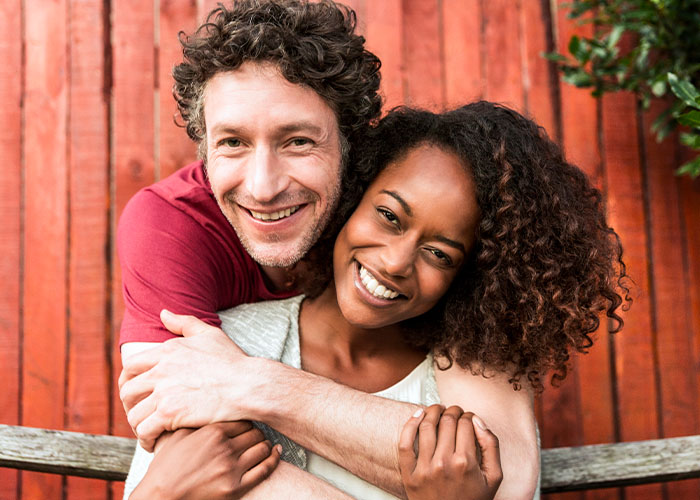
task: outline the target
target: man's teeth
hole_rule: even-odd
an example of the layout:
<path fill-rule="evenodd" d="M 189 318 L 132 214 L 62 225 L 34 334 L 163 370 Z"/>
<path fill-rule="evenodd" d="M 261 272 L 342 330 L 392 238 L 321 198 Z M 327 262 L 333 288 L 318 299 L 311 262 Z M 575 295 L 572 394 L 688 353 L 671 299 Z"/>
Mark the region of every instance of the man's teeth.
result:
<path fill-rule="evenodd" d="M 387 288 L 379 283 L 373 275 L 363 267 L 361 265 L 359 273 L 362 283 L 368 292 L 377 298 L 392 299 L 398 297 L 399 293 L 393 290 Z"/>
<path fill-rule="evenodd" d="M 259 220 L 276 220 L 284 218 L 289 216 L 297 211 L 301 207 L 299 206 L 293 207 L 278 211 L 277 212 L 267 213 L 258 212 L 251 210 L 250 211 L 253 217 Z"/>

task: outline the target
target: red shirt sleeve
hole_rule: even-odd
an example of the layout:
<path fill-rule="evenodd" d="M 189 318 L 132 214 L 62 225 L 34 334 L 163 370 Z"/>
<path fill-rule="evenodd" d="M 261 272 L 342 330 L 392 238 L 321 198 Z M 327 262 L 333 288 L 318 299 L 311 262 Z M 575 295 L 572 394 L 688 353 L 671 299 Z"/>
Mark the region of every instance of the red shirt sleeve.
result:
<path fill-rule="evenodd" d="M 122 273 L 122 281 L 125 311 L 120 334 L 120 343 L 136 341 L 147 342 L 163 341 L 175 337 L 162 326 L 159 316 L 160 311 L 165 308 L 175 313 L 193 315 L 212 325 L 219 326 L 220 322 L 216 312 L 219 308 L 220 283 L 216 275 L 223 270 L 216 268 L 231 258 L 197 221 L 150 191 L 142 190 L 126 206 L 119 223 L 117 241 Z"/>

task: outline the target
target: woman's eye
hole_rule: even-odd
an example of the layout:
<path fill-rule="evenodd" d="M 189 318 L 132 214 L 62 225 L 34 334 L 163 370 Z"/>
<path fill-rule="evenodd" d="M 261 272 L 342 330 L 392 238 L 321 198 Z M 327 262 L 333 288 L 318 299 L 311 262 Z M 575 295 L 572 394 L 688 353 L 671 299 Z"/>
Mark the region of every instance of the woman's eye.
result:
<path fill-rule="evenodd" d="M 451 265 L 452 263 L 452 259 L 445 253 L 438 249 L 434 248 L 429 248 L 428 251 L 438 259 L 447 265 Z"/>
<path fill-rule="evenodd" d="M 397 216 L 394 213 L 387 209 L 381 208 L 377 208 L 377 211 L 389 222 L 394 225 L 399 225 L 399 221 Z"/>

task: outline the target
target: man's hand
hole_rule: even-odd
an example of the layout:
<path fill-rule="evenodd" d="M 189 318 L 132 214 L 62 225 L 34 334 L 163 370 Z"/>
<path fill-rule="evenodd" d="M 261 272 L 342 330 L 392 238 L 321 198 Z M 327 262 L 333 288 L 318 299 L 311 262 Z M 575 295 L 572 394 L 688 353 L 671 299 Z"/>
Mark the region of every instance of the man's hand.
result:
<path fill-rule="evenodd" d="M 237 499 L 268 477 L 279 463 L 281 450 L 278 445 L 272 449 L 259 430 L 253 428 L 249 421 L 215 423 L 198 429 L 181 429 L 169 436 L 154 458 L 145 477 L 129 498 L 136 500 L 141 498 L 204 499 Z"/>
<path fill-rule="evenodd" d="M 235 405 L 223 405 L 224 400 L 241 401 L 245 399 L 244 390 L 253 382 L 245 383 L 246 363 L 250 358 L 218 328 L 209 325 L 191 316 L 182 316 L 163 311 L 160 318 L 170 331 L 184 337 L 170 340 L 156 347 L 124 359 L 122 372 L 119 380 L 120 394 L 129 422 L 144 449 L 152 452 L 155 441 L 162 432 L 187 427 L 200 427 L 210 423 L 249 418 L 232 410 Z"/>
<path fill-rule="evenodd" d="M 444 407 L 433 405 L 420 415 L 416 414 L 406 423 L 401 434 L 399 446 L 399 460 L 403 483 L 409 500 L 446 500 L 457 499 L 492 500 L 502 480 L 498 440 L 486 427 L 480 419 L 471 413 L 464 413 L 460 407 L 452 406 L 443 412 Z M 415 454 L 416 435 L 418 438 L 418 455 Z"/>

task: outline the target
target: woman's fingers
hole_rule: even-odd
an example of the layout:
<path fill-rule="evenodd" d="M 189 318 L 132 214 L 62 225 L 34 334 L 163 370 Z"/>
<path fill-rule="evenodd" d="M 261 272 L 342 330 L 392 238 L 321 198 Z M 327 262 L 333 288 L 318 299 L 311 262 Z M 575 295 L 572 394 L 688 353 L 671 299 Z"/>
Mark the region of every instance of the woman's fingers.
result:
<path fill-rule="evenodd" d="M 279 464 L 282 453 L 282 446 L 278 444 L 271 451 L 268 447 L 262 460 L 259 460 L 241 476 L 241 488 L 247 490 L 259 484 L 268 477 Z M 255 462 L 255 456 L 251 453 L 250 458 L 247 453 L 255 449 L 253 447 L 241 456 L 241 460 L 248 460 L 251 462 Z M 268 444 L 264 442 L 259 445 L 265 445 Z"/>
<path fill-rule="evenodd" d="M 432 405 L 426 409 L 425 416 L 419 425 L 418 446 L 418 452 L 417 467 L 428 467 L 433 457 L 437 441 L 437 428 L 441 415 L 444 410 L 444 406 L 440 405 Z"/>
<path fill-rule="evenodd" d="M 443 464 L 447 464 L 449 460 L 455 452 L 456 438 L 458 422 L 460 418 L 463 414 L 463 410 L 458 406 L 452 406 L 443 412 L 440 418 L 437 431 L 437 443 L 434 455 L 434 460 L 437 459 Z"/>
<path fill-rule="evenodd" d="M 481 418 L 475 415 L 471 418 L 474 424 L 473 428 L 481 450 L 481 469 L 487 483 L 491 487 L 498 488 L 502 480 L 503 476 L 501 465 L 499 443 L 497 436 L 491 432 Z"/>
<path fill-rule="evenodd" d="M 399 464 L 402 476 L 410 475 L 415 468 L 416 462 L 416 438 L 419 426 L 425 416 L 425 411 L 419 408 L 405 424 L 401 432 L 399 440 Z"/>

